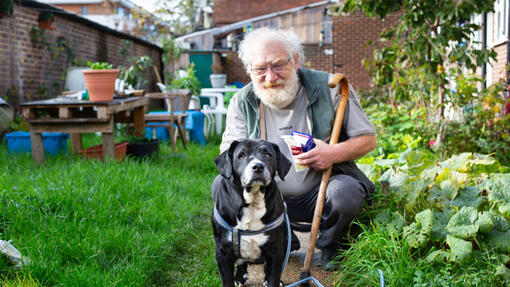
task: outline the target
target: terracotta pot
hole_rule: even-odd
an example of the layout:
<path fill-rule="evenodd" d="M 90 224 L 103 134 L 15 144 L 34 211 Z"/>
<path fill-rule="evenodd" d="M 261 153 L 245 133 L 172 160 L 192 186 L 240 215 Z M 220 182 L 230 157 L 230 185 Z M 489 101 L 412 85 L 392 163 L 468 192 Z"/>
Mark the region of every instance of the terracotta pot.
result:
<path fill-rule="evenodd" d="M 112 101 L 114 92 L 115 85 L 115 81 L 119 72 L 119 69 L 109 69 L 105 70 L 82 70 L 89 95 L 89 101 L 93 102 L 108 101 Z"/>
<path fill-rule="evenodd" d="M 41 20 L 39 22 L 39 28 L 49 30 L 55 30 L 54 26 L 53 28 L 52 25 L 53 21 L 51 20 L 47 21 Z"/>
<path fill-rule="evenodd" d="M 104 158 L 103 149 L 101 144 L 100 144 L 88 148 L 80 152 L 83 157 L 90 159 L 98 159 L 103 160 Z M 116 143 L 114 147 L 115 153 L 115 159 L 119 161 L 123 161 L 126 155 L 126 152 L 128 144 L 127 142 L 123 142 L 121 143 Z"/>

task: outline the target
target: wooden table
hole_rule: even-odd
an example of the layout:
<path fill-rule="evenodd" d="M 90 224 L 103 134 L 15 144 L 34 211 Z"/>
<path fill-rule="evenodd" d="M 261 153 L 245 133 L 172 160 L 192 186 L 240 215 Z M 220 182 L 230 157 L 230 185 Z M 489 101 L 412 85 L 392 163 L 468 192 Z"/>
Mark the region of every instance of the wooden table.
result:
<path fill-rule="evenodd" d="M 106 102 L 92 102 L 61 98 L 52 99 L 39 101 L 27 102 L 20 105 L 23 117 L 29 124 L 32 152 L 33 157 L 36 162 L 41 163 L 45 160 L 44 148 L 42 140 L 42 132 L 67 132 L 71 134 L 71 143 L 73 155 L 79 153 L 83 149 L 82 142 L 81 133 L 87 133 L 102 132 L 102 139 L 103 153 L 105 156 L 114 157 L 114 123 L 120 122 L 133 123 L 135 135 L 142 136 L 144 132 L 144 108 L 148 104 L 149 100 L 143 97 L 129 97 Z"/>

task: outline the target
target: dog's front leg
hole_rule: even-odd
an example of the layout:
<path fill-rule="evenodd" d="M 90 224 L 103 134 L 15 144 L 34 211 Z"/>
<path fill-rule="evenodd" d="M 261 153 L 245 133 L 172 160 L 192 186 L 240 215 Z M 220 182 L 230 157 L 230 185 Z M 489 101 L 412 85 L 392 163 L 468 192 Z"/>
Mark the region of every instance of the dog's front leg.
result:
<path fill-rule="evenodd" d="M 284 258 L 279 254 L 275 254 L 267 256 L 266 257 L 266 261 L 264 266 L 265 276 L 265 286 L 272 287 L 276 287 L 280 286 L 280 281 Z"/>
<path fill-rule="evenodd" d="M 215 248 L 215 252 L 216 260 L 220 275 L 222 282 L 222 287 L 234 287 L 234 257 L 232 252 L 228 252 L 228 248 L 223 248 Z"/>

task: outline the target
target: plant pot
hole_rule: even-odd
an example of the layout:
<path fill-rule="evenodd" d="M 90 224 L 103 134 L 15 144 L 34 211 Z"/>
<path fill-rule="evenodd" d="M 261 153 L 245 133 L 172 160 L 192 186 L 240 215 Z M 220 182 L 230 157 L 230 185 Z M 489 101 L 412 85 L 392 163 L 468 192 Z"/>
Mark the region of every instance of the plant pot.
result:
<path fill-rule="evenodd" d="M 113 99 L 115 85 L 115 81 L 119 72 L 119 69 L 108 69 L 104 70 L 83 70 L 82 73 L 83 73 L 87 89 L 89 93 L 89 101 L 93 102 L 112 101 Z"/>
<path fill-rule="evenodd" d="M 104 155 L 102 145 L 97 145 L 90 147 L 80 152 L 83 157 L 90 159 L 99 159 L 103 160 L 104 159 Z M 117 143 L 114 148 L 115 152 L 114 152 L 116 160 L 121 161 L 125 159 L 128 142 L 123 142 L 121 143 Z"/>
<path fill-rule="evenodd" d="M 159 150 L 159 140 L 157 139 L 146 139 L 146 140 L 129 143 L 128 142 L 127 148 L 126 155 L 131 156 L 138 159 L 149 158 L 154 154 L 158 152 Z"/>
<path fill-rule="evenodd" d="M 224 88 L 226 84 L 226 74 L 211 74 L 210 77 L 210 81 L 213 88 Z"/>
<path fill-rule="evenodd" d="M 44 20 L 40 20 L 39 23 L 39 28 L 49 30 L 55 30 L 54 26 L 53 28 L 52 25 L 53 21 L 51 20 L 46 21 Z"/>

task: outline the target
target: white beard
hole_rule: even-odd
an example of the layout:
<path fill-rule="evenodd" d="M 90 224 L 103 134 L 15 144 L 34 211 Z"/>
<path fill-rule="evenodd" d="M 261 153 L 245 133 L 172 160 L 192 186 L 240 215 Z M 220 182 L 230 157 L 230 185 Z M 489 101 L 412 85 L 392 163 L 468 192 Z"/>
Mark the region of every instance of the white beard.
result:
<path fill-rule="evenodd" d="M 290 78 L 286 81 L 280 79 L 275 82 L 271 83 L 264 82 L 260 83 L 255 80 L 252 81 L 254 90 L 256 95 L 260 98 L 263 103 L 273 108 L 282 109 L 290 105 L 295 98 L 298 90 L 299 84 L 297 74 L 296 72 L 292 72 Z M 278 88 L 271 88 L 275 86 Z"/>

